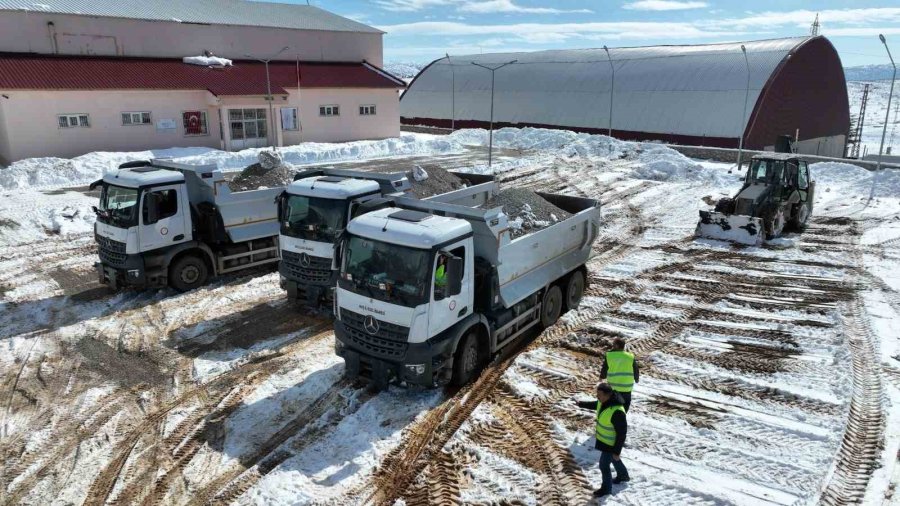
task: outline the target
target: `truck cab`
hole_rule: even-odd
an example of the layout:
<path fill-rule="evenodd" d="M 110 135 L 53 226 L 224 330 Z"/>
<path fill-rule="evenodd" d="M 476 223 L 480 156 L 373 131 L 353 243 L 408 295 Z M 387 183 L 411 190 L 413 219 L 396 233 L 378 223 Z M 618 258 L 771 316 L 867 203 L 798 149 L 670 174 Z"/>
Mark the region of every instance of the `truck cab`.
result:
<path fill-rule="evenodd" d="M 328 169 L 306 171 L 296 176 L 294 180 L 279 197 L 279 209 L 281 260 L 279 268 L 281 287 L 287 291 L 289 298 L 301 300 L 311 305 L 316 305 L 331 297 L 336 281 L 336 272 L 333 268 L 334 248 L 335 242 L 353 215 L 382 200 L 383 195 L 400 194 L 410 189 L 410 184 L 404 173 L 384 174 Z"/>
<path fill-rule="evenodd" d="M 161 159 L 124 164 L 92 184 L 92 188 L 101 187 L 100 203 L 94 208 L 97 215 L 95 234 L 100 260 L 96 265 L 99 281 L 113 288 L 128 286 L 147 288 L 170 286 L 181 291 L 193 289 L 205 283 L 209 277 L 241 269 L 278 261 L 275 198 L 282 188 L 231 193 L 222 173 L 214 166 L 189 166 Z"/>

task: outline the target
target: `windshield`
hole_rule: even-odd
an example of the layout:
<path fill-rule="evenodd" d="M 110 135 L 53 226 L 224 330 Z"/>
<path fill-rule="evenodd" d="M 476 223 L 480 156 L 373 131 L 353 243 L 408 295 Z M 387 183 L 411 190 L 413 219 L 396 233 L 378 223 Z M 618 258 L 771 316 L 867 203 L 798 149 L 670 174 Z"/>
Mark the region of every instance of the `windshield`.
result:
<path fill-rule="evenodd" d="M 411 307 L 419 305 L 427 301 L 431 276 L 432 252 L 358 237 L 352 235 L 345 243 L 341 274 L 339 281 L 341 288 L 381 300 Z"/>
<path fill-rule="evenodd" d="M 286 195 L 282 205 L 282 234 L 293 237 L 326 242 L 333 242 L 339 230 L 343 229 L 345 224 L 347 208 L 347 201 L 342 199 L 330 199 L 293 195 Z"/>
<path fill-rule="evenodd" d="M 758 159 L 753 161 L 748 172 L 748 183 L 770 183 L 778 181 L 782 178 L 782 174 L 784 169 L 784 162 L 773 160 L 762 160 Z"/>
<path fill-rule="evenodd" d="M 98 215 L 98 220 L 111 225 L 125 228 L 137 225 L 137 210 L 139 198 L 139 190 L 134 188 L 128 188 L 112 185 L 104 184 L 101 194 Z"/>

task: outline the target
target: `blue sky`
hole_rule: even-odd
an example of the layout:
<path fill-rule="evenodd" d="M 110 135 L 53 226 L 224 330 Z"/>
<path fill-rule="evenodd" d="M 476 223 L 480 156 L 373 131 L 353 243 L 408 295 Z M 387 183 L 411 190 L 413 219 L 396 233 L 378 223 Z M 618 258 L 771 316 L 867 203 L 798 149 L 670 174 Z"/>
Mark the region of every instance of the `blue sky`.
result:
<path fill-rule="evenodd" d="M 524 51 L 554 48 L 608 47 L 748 40 L 807 34 L 816 12 L 820 13 L 821 33 L 829 37 L 838 49 L 845 66 L 889 63 L 886 54 L 877 37 L 878 33 L 885 33 L 896 57 L 900 59 L 900 1 L 882 1 L 716 0 L 311 0 L 314 5 L 385 30 L 385 60 L 389 62 L 427 62 L 444 55 L 505 51 Z"/>

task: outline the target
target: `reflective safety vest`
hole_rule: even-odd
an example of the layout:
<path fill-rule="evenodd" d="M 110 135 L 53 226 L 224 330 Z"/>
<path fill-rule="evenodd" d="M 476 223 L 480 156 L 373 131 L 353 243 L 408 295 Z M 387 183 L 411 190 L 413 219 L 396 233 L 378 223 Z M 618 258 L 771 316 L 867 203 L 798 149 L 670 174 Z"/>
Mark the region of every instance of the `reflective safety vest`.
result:
<path fill-rule="evenodd" d="M 617 433 L 612 423 L 612 416 L 617 411 L 625 412 L 623 405 L 616 405 L 606 408 L 601 411 L 601 404 L 598 400 L 597 406 L 595 436 L 598 441 L 612 447 L 615 446 L 616 438 Z"/>
<path fill-rule="evenodd" d="M 632 392 L 635 381 L 634 378 L 634 354 L 623 351 L 610 351 L 606 353 L 606 359 L 608 371 L 607 376 L 607 381 L 614 391 L 626 393 Z"/>
<path fill-rule="evenodd" d="M 446 286 L 447 282 L 446 270 L 444 264 L 437 267 L 435 274 L 435 286 L 442 287 Z"/>

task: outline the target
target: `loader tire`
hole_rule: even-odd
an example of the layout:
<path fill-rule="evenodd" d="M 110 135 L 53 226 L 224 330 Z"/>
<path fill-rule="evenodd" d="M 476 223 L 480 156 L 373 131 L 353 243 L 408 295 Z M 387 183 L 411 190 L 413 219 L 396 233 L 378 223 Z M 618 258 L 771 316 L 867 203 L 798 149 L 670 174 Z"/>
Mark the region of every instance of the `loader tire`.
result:
<path fill-rule="evenodd" d="M 169 285 L 180 292 L 184 292 L 192 290 L 201 286 L 206 283 L 208 275 L 208 271 L 206 263 L 199 257 L 192 255 L 187 255 L 180 258 L 170 267 L 169 278 Z"/>
<path fill-rule="evenodd" d="M 457 386 L 463 386 L 474 378 L 480 372 L 482 361 L 479 352 L 477 331 L 471 329 L 463 338 L 459 345 L 453 365 L 453 370 L 452 383 Z"/>
<path fill-rule="evenodd" d="M 798 204 L 790 220 L 789 224 L 792 229 L 796 231 L 801 232 L 805 230 L 810 214 L 807 206 L 802 203 Z"/>
<path fill-rule="evenodd" d="M 735 209 L 735 201 L 731 198 L 722 198 L 716 203 L 715 208 L 715 212 L 723 213 L 728 214 L 733 214 Z"/>
<path fill-rule="evenodd" d="M 766 218 L 764 220 L 764 224 L 767 241 L 781 236 L 784 230 L 786 223 L 783 210 L 773 210 L 766 214 Z"/>
<path fill-rule="evenodd" d="M 561 313 L 562 305 L 562 292 L 558 285 L 552 285 L 545 293 L 542 302 L 540 321 L 541 327 L 546 328 L 552 326 L 558 319 Z"/>

